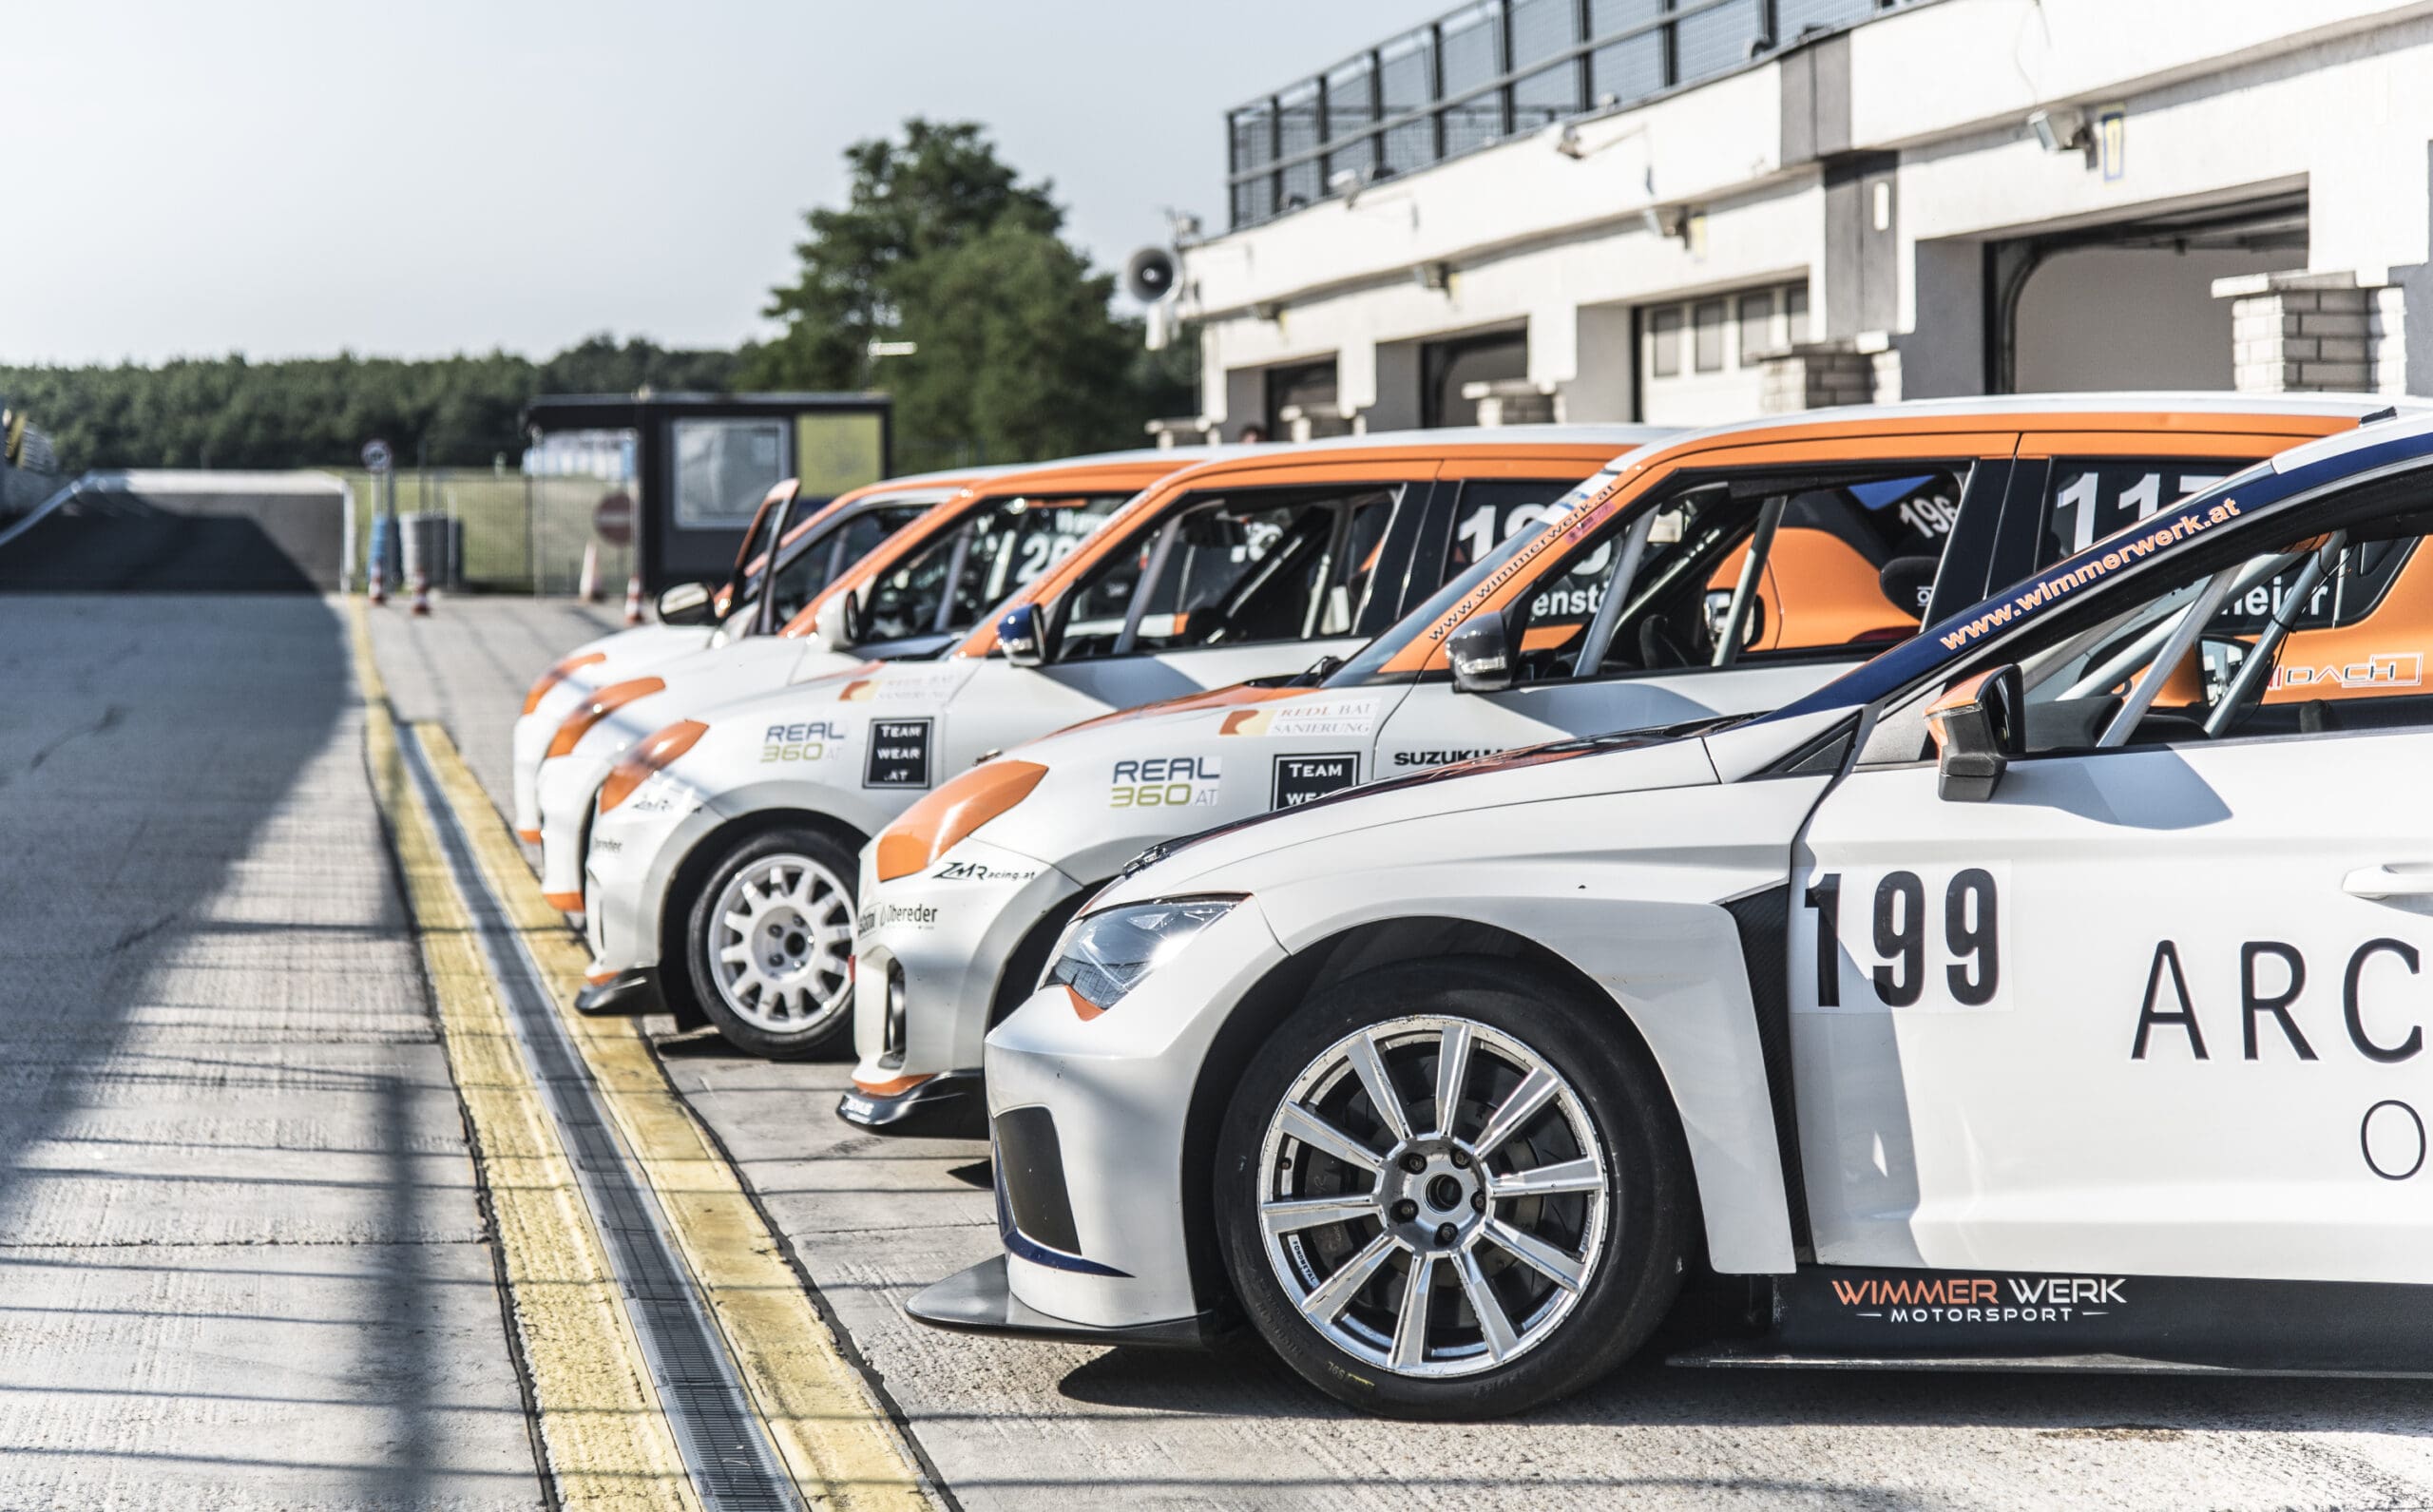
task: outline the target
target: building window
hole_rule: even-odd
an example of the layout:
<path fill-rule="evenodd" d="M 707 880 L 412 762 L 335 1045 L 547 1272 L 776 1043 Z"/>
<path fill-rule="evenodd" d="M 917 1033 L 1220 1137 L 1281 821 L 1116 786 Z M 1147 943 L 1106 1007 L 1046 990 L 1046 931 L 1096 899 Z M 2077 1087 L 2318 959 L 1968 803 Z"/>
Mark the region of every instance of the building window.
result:
<path fill-rule="evenodd" d="M 1785 297 L 1787 340 L 1794 345 L 1809 340 L 1809 288 L 1804 281 L 1785 286 Z"/>
<path fill-rule="evenodd" d="M 1680 335 L 1682 324 L 1681 311 L 1676 307 L 1666 307 L 1651 311 L 1648 326 L 1652 354 L 1651 374 L 1657 377 L 1676 377 L 1680 372 Z"/>
<path fill-rule="evenodd" d="M 1773 319 L 1776 300 L 1774 290 L 1742 295 L 1737 298 L 1738 364 L 1748 366 L 1753 354 L 1773 349 L 1777 344 L 1773 335 Z"/>
<path fill-rule="evenodd" d="M 1694 310 L 1695 372 L 1704 373 L 1719 372 L 1724 368 L 1724 328 L 1727 305 L 1723 299 L 1698 301 Z"/>

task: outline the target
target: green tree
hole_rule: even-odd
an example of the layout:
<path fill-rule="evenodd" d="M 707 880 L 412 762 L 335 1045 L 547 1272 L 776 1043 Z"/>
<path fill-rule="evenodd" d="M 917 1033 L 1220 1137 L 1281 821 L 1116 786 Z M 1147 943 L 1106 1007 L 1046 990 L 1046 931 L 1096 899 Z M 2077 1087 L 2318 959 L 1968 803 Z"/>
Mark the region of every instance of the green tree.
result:
<path fill-rule="evenodd" d="M 1092 273 L 1083 258 L 1052 234 L 1007 220 L 964 244 L 914 260 L 895 281 L 905 299 L 898 333 L 917 345 L 913 355 L 889 360 L 882 376 L 896 399 L 896 429 L 908 449 L 950 447 L 959 441 L 989 459 L 1036 459 L 1142 444 L 1132 369 L 1140 343 L 1137 328 L 1109 316 L 1113 276 Z M 913 454 L 906 465 L 962 459 Z"/>
<path fill-rule="evenodd" d="M 539 363 L 503 352 L 415 361 L 354 355 L 256 363 L 239 354 L 144 366 L 0 368 L 0 392 L 51 435 L 63 469 L 130 467 L 279 468 L 354 465 L 363 441 L 376 435 L 388 438 L 407 464 L 423 454 L 434 466 L 488 466 L 496 455 L 517 456 L 525 444 L 518 422 L 524 404 L 536 393 L 727 391 L 743 354 L 726 352 L 668 350 L 638 338 L 622 342 L 602 334 Z"/>
<path fill-rule="evenodd" d="M 804 217 L 810 237 L 795 246 L 801 268 L 794 283 L 775 289 L 764 314 L 784 323 L 783 335 L 759 349 L 745 373 L 751 388 L 853 389 L 872 381 L 868 346 L 872 339 L 895 339 L 902 316 L 904 269 L 927 257 L 945 253 L 1007 220 L 1053 236 L 1063 220 L 1044 185 L 1022 186 L 976 123 L 938 124 L 916 118 L 907 121 L 902 141 L 865 139 L 847 149 L 848 193 L 844 208 L 814 208 Z"/>
<path fill-rule="evenodd" d="M 782 333 L 752 354 L 743 371 L 753 388 L 878 388 L 895 396 L 897 465 L 906 470 L 981 460 L 1017 462 L 1143 443 L 1147 418 L 1197 409 L 1188 369 L 1145 357 L 1138 324 L 1110 314 L 1114 281 L 1061 239 L 1063 218 L 1046 183 L 1025 185 L 977 124 L 911 120 L 899 140 L 867 140 L 849 149 L 846 204 L 809 211 L 796 278 L 775 292 L 765 313 L 783 323 Z M 872 362 L 867 351 L 873 340 L 912 342 L 914 353 Z"/>

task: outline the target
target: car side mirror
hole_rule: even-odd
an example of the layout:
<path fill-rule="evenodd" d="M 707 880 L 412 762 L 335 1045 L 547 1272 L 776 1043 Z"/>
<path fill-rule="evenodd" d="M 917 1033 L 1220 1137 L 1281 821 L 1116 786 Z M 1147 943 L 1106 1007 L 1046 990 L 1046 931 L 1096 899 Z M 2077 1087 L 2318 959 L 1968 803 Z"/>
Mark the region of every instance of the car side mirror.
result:
<path fill-rule="evenodd" d="M 1984 802 L 1992 797 L 2012 758 L 2025 755 L 2023 681 L 2018 665 L 2005 664 L 1957 684 L 1926 709 L 1927 730 L 1937 749 L 1938 796 L 1946 802 Z"/>
<path fill-rule="evenodd" d="M 1453 634 L 1446 645 L 1451 673 L 1456 693 L 1492 693 L 1510 689 L 1517 679 L 1504 622 L 1500 615 L 1490 614 L 1481 616 Z"/>
<path fill-rule="evenodd" d="M 859 595 L 853 588 L 845 588 L 829 596 L 814 614 L 812 639 L 823 651 L 841 652 L 859 642 L 864 637 Z"/>
<path fill-rule="evenodd" d="M 1035 603 L 1025 603 L 1009 609 L 998 620 L 997 636 L 1008 662 L 1016 666 L 1036 668 L 1045 660 L 1044 618 L 1042 606 Z"/>
<path fill-rule="evenodd" d="M 661 592 L 656 602 L 657 617 L 661 622 L 675 625 L 703 624 L 710 622 L 716 614 L 712 590 L 707 584 L 696 581 L 672 585 Z"/>

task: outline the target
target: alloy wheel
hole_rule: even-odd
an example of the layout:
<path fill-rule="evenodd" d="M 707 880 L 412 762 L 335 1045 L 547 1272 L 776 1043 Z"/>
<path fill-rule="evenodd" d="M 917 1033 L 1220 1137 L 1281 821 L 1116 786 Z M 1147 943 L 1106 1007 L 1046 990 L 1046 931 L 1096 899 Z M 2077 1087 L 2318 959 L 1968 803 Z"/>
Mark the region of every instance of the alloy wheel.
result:
<path fill-rule="evenodd" d="M 1546 1059 L 1512 1036 L 1468 1019 L 1430 1015 L 1394 1019 L 1346 1036 L 1310 1062 L 1270 1118 L 1260 1152 L 1258 1217 L 1265 1250 L 1277 1280 L 1305 1321 L 1335 1347 L 1379 1369 L 1416 1378 L 1456 1377 L 1497 1368 L 1546 1341 L 1577 1304 L 1601 1254 L 1614 1198 L 1605 1158 L 1580 1098 Z"/>
<path fill-rule="evenodd" d="M 727 1007 L 752 1026 L 778 1035 L 799 1035 L 833 1019 L 851 1003 L 853 927 L 850 894 L 842 882 L 826 868 L 800 853 L 759 855 L 727 881 L 712 909 L 708 959 L 714 980 Z"/>

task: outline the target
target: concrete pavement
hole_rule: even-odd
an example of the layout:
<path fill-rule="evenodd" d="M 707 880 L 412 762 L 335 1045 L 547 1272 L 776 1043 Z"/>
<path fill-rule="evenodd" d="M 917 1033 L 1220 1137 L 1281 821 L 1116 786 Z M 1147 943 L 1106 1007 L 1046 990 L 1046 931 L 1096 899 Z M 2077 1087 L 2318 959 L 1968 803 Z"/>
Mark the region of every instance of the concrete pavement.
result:
<path fill-rule="evenodd" d="M 316 597 L 0 597 L 0 1506 L 533 1507 L 544 1502 L 456 1095 L 441 1055 L 364 769 L 360 720 L 339 614 Z"/>

